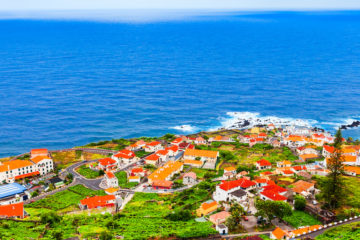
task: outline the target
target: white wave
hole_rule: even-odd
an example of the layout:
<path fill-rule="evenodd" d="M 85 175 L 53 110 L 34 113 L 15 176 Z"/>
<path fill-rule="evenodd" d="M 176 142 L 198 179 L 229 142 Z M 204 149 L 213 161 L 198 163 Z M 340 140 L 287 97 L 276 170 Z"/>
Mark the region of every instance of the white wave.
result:
<path fill-rule="evenodd" d="M 174 129 L 179 131 L 188 132 L 193 132 L 198 129 L 197 128 L 197 127 L 189 125 L 178 125 L 180 126 L 170 127 L 170 129 Z"/>
<path fill-rule="evenodd" d="M 311 127 L 317 125 L 318 121 L 311 119 L 304 119 L 284 118 L 273 116 L 261 116 L 261 114 L 256 112 L 226 112 L 227 117 L 221 119 L 221 125 L 215 129 L 223 128 L 228 129 L 240 128 L 240 129 L 253 127 L 255 125 L 264 125 L 272 123 L 276 126 L 292 125 L 302 127 Z M 210 130 L 215 130 L 214 128 Z"/>

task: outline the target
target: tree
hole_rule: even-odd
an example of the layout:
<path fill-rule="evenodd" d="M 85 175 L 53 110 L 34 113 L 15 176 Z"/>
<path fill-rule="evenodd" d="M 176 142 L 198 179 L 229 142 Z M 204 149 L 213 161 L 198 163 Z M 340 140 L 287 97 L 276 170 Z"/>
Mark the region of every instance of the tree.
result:
<path fill-rule="evenodd" d="M 258 211 L 255 216 L 261 216 L 266 219 L 270 222 L 276 217 L 283 219 L 284 217 L 292 215 L 292 210 L 291 206 L 287 202 L 263 200 L 256 200 L 256 201 L 255 205 Z"/>
<path fill-rule="evenodd" d="M 102 170 L 99 170 L 99 176 L 103 176 L 105 174 L 104 170 L 100 169 Z"/>
<path fill-rule="evenodd" d="M 55 224 L 61 221 L 61 216 L 57 215 L 57 213 L 53 211 L 49 212 L 41 214 L 40 219 L 41 223 L 45 224 L 49 224 L 49 226 L 53 227 L 54 225 Z"/>
<path fill-rule="evenodd" d="M 305 208 L 306 204 L 306 200 L 303 196 L 299 195 L 295 196 L 294 208 L 297 210 L 303 211 Z"/>
<path fill-rule="evenodd" d="M 111 232 L 110 234 L 108 231 L 102 231 L 99 237 L 100 240 L 111 240 L 112 238 Z"/>
<path fill-rule="evenodd" d="M 232 204 L 229 211 L 230 211 L 231 215 L 234 219 L 237 224 L 239 224 L 241 219 L 241 217 L 245 212 L 242 206 L 235 202 L 235 203 Z"/>
<path fill-rule="evenodd" d="M 327 159 L 327 167 L 330 172 L 329 173 L 326 178 L 323 191 L 323 195 L 327 204 L 325 205 L 331 209 L 336 209 L 344 198 L 345 194 L 345 187 L 343 179 L 344 169 L 342 162 L 345 160 L 342 154 L 342 140 L 343 140 L 340 128 L 335 135 L 334 146 L 334 151 L 331 155 L 329 159 Z"/>
<path fill-rule="evenodd" d="M 203 137 L 207 142 L 209 139 L 210 138 L 206 135 L 204 135 Z"/>
<path fill-rule="evenodd" d="M 231 216 L 229 217 L 228 217 L 226 221 L 226 225 L 229 229 L 231 231 L 235 230 L 238 225 L 238 224 L 234 218 L 235 217 Z"/>
<path fill-rule="evenodd" d="M 61 240 L 63 239 L 63 232 L 60 230 L 55 230 L 50 234 L 52 235 L 52 239 Z"/>

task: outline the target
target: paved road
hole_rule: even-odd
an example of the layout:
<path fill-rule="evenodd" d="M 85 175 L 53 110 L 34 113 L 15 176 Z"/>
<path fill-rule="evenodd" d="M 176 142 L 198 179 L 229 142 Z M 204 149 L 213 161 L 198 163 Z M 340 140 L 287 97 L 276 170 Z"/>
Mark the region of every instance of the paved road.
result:
<path fill-rule="evenodd" d="M 360 218 L 356 218 L 358 219 L 354 219 L 350 221 L 344 222 L 345 223 L 338 224 L 334 226 L 319 230 L 319 231 L 314 232 L 304 235 L 294 238 L 296 239 L 301 239 L 305 237 L 309 237 L 313 238 L 317 237 L 317 236 L 322 234 L 326 231 L 336 227 L 345 225 L 360 221 Z"/>
<path fill-rule="evenodd" d="M 237 237 L 244 236 L 248 236 L 263 235 L 268 235 L 272 232 L 270 231 L 265 231 L 263 232 L 250 232 L 238 234 L 236 234 L 222 235 L 222 238 L 227 239 L 231 239 Z"/>
<path fill-rule="evenodd" d="M 76 163 L 67 168 L 66 171 L 72 174 L 74 178 L 78 184 L 82 184 L 87 187 L 93 190 L 100 190 L 103 189 L 99 187 L 100 184 L 102 180 L 102 178 L 94 179 L 88 179 L 84 177 L 75 171 L 76 168 L 82 165 L 93 162 L 98 161 L 96 160 L 93 160 L 89 161 L 84 161 Z"/>

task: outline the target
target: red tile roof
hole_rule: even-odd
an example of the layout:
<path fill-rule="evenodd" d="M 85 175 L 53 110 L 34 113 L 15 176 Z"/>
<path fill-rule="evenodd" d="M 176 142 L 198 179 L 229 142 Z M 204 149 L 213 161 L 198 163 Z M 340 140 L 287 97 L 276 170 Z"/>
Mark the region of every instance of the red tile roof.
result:
<path fill-rule="evenodd" d="M 146 160 L 154 161 L 156 161 L 161 157 L 156 154 L 152 154 L 148 156 L 147 155 Z"/>
<path fill-rule="evenodd" d="M 86 206 L 90 209 L 99 207 L 103 207 L 113 205 L 112 203 L 108 203 L 110 202 L 108 201 L 115 200 L 115 196 L 113 195 L 106 195 L 104 196 L 96 196 L 88 198 L 83 199 L 79 202 L 83 205 L 88 205 Z"/>
<path fill-rule="evenodd" d="M 334 151 L 334 147 L 332 146 L 324 145 L 323 147 L 325 150 L 326 151 L 330 153 L 333 153 Z"/>
<path fill-rule="evenodd" d="M 165 180 L 155 180 L 154 182 L 153 180 L 152 186 L 155 187 L 159 187 L 170 188 L 172 186 L 173 182 Z"/>
<path fill-rule="evenodd" d="M 143 172 L 143 168 L 133 168 L 131 172 L 134 173 L 138 173 Z"/>
<path fill-rule="evenodd" d="M 222 184 L 219 185 L 220 188 L 226 191 L 228 191 L 234 188 L 239 187 L 244 188 L 248 188 L 256 185 L 256 183 L 250 180 L 243 178 L 240 179 L 232 181 L 223 181 Z"/>
<path fill-rule="evenodd" d="M 15 179 L 15 180 L 24 178 L 33 176 L 40 175 L 39 171 L 35 171 L 35 172 L 28 173 L 16 176 Z"/>
<path fill-rule="evenodd" d="M 274 201 L 282 201 L 287 200 L 287 198 L 274 191 L 268 190 L 266 190 L 260 193 L 260 194 Z"/>
<path fill-rule="evenodd" d="M 107 170 L 106 174 L 108 178 L 115 178 L 115 176 L 112 172 L 108 171 Z"/>
<path fill-rule="evenodd" d="M 44 149 L 46 148 L 42 149 L 32 149 L 31 151 L 31 155 L 35 154 L 46 155 L 48 154 L 48 149 Z"/>
<path fill-rule="evenodd" d="M 271 166 L 271 163 L 268 161 L 264 159 L 260 159 L 262 160 L 257 161 L 257 165 L 258 164 L 261 166 Z"/>
<path fill-rule="evenodd" d="M 154 141 L 149 143 L 146 145 L 151 146 L 156 146 L 160 144 L 161 144 L 161 143 L 157 141 Z"/>
<path fill-rule="evenodd" d="M 110 158 L 103 158 L 105 159 L 101 159 L 99 160 L 99 164 L 100 164 L 104 166 L 111 165 L 111 164 L 115 164 L 116 162 L 116 161 Z"/>
<path fill-rule="evenodd" d="M 286 189 L 274 184 L 272 185 L 268 185 L 263 187 L 263 190 L 266 191 L 272 191 L 276 192 L 281 193 L 288 191 Z"/>
<path fill-rule="evenodd" d="M 135 153 L 129 150 L 125 149 L 124 149 L 120 151 L 116 154 L 114 156 L 118 158 L 123 158 L 127 159 L 134 158 L 136 156 Z"/>
<path fill-rule="evenodd" d="M 24 216 L 24 203 L 22 202 L 20 203 L 13 204 L 7 205 L 0 205 L 0 216 L 9 217 L 18 217 L 23 218 Z"/>

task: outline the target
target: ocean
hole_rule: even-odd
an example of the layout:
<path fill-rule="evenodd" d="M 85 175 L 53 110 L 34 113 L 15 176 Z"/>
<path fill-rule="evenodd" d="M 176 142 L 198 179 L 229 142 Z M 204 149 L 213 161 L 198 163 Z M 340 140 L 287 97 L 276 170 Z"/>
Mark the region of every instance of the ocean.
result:
<path fill-rule="evenodd" d="M 332 131 L 341 124 L 360 118 L 360 12 L 273 12 L 212 14 L 157 21 L 118 21 L 31 19 L 1 19 L 0 27 L 0 157 L 14 155 L 37 148 L 59 149 L 82 145 L 94 141 L 145 136 L 158 136 L 168 133 L 186 134 L 231 125 L 235 117 L 265 118 L 272 117 L 293 121 L 297 120 Z M 360 137 L 359 128 L 343 132 L 345 136 Z"/>

